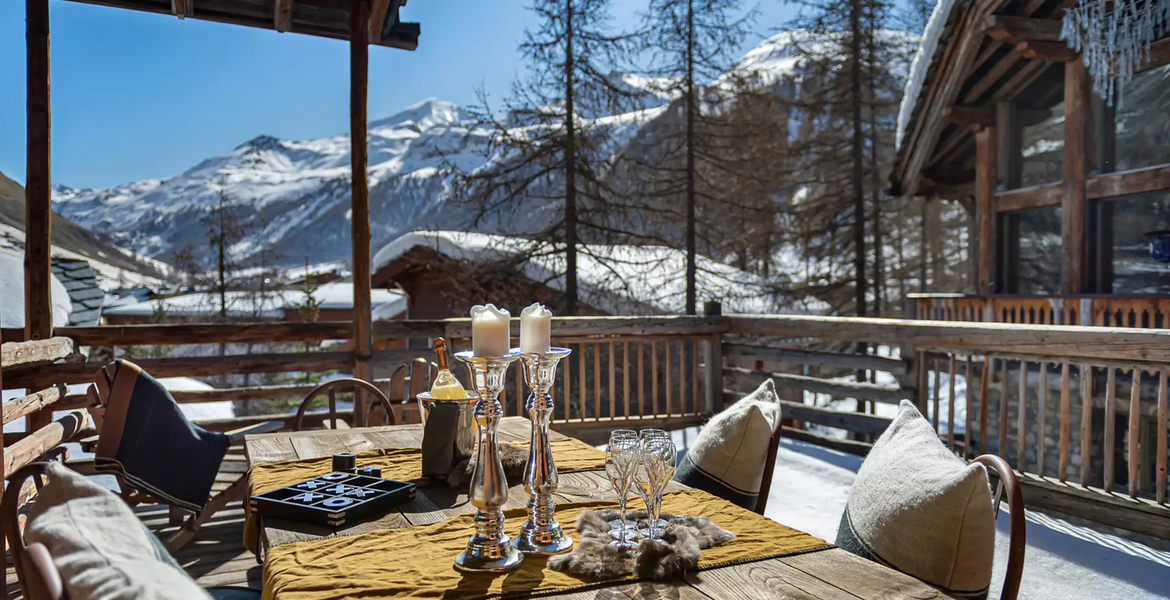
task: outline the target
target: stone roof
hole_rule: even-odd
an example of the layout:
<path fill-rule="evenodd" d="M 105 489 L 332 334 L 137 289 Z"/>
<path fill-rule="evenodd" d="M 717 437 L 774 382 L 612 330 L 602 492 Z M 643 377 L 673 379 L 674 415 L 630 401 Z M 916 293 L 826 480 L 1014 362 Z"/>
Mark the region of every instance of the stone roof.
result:
<path fill-rule="evenodd" d="M 90 326 L 99 325 L 105 294 L 98 284 L 97 275 L 88 262 L 84 260 L 57 257 L 52 259 L 52 273 L 64 286 L 69 296 L 71 309 L 68 321 L 68 326 Z"/>

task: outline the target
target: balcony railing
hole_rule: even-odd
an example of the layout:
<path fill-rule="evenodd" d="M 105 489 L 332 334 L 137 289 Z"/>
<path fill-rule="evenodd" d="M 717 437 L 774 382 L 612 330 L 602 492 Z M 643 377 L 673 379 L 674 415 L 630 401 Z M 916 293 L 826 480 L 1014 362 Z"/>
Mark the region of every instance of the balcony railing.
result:
<path fill-rule="evenodd" d="M 1170 328 L 1170 297 L 1142 295 L 1022 296 L 1006 295 L 923 294 L 908 294 L 912 318 L 933 320 L 1095 326 L 1137 328 Z"/>
<path fill-rule="evenodd" d="M 554 342 L 574 349 L 559 371 L 554 428 L 696 424 L 769 379 L 781 393 L 786 436 L 860 454 L 884 431 L 898 402 L 910 398 L 935 425 L 941 439 L 960 456 L 997 452 L 1025 476 L 1029 502 L 1170 540 L 1170 509 L 1167 505 L 1167 375 L 1170 371 L 1170 330 L 1156 329 L 776 315 L 696 317 L 590 317 L 554 319 Z M 316 344 L 350 337 L 350 323 L 157 325 L 57 329 L 57 341 L 6 344 L 2 386 L 27 390 L 24 396 L 4 403 L 4 421 L 28 417 L 31 432 L 5 435 L 4 472 L 9 473 L 63 442 L 93 433 L 86 410 L 91 406 L 86 395 L 63 393 L 60 383 L 87 383 L 107 358 L 131 350 L 148 371 L 161 376 L 221 377 L 234 374 L 287 373 L 301 379 L 262 385 L 237 383 L 215 390 L 175 393 L 179 403 L 232 400 L 245 407 L 277 398 L 299 399 L 323 371 L 348 371 L 355 359 L 349 351 L 320 349 Z M 375 375 L 382 378 L 408 360 L 431 357 L 428 339 L 442 334 L 454 348 L 467 347 L 468 320 L 375 322 Z M 522 414 L 523 385 L 516 369 L 504 398 L 508 415 Z M 209 428 L 226 429 L 273 416 L 257 415 L 205 423 Z M 174 350 L 224 344 L 224 354 L 190 356 Z M 72 350 L 73 343 L 104 359 L 86 358 Z M 64 410 L 75 411 L 53 423 L 47 415 Z M 867 354 L 855 353 L 858 342 L 869 343 Z M 47 348 L 39 359 L 29 359 L 26 353 Z M 250 343 L 262 351 L 242 351 Z M 365 412 L 354 410 L 355 424 Z M 164 357 L 161 348 L 179 356 Z"/>

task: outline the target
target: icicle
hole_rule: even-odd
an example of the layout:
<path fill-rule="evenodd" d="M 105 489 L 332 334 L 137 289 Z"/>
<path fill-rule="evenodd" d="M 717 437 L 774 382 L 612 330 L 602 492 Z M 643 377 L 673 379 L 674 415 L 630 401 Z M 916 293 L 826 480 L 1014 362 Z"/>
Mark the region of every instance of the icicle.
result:
<path fill-rule="evenodd" d="M 1124 84 L 1130 81 L 1137 70 L 1150 60 L 1150 45 L 1164 34 L 1170 19 L 1170 0 L 1081 0 L 1076 6 L 1067 10 L 1062 25 L 1061 38 L 1067 42 L 1070 48 L 1081 53 L 1083 62 L 1093 79 L 1093 90 L 1110 104 L 1120 97 Z M 1107 4 L 1112 4 L 1114 10 L 1106 11 Z"/>

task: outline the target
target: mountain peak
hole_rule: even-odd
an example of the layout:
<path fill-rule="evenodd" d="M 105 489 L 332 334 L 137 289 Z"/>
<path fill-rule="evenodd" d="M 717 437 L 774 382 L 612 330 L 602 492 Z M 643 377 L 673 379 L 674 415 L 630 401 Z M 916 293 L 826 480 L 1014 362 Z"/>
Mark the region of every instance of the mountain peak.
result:
<path fill-rule="evenodd" d="M 249 148 L 261 151 L 277 149 L 283 148 L 284 142 L 278 138 L 265 134 L 256 137 L 238 146 L 237 149 L 242 149 Z"/>
<path fill-rule="evenodd" d="M 455 104 L 435 97 L 432 97 L 414 104 L 391 116 L 370 123 L 368 128 L 373 129 L 392 127 L 400 127 L 413 124 L 420 129 L 425 129 L 430 126 L 446 124 L 456 124 L 469 118 L 465 111 Z"/>

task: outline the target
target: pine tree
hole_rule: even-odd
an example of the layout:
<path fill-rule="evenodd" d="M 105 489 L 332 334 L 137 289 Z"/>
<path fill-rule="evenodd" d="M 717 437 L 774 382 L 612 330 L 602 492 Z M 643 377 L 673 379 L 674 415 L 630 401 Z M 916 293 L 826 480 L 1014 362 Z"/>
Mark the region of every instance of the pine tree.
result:
<path fill-rule="evenodd" d="M 614 147 L 606 126 L 597 122 L 597 116 L 615 114 L 629 103 L 631 94 L 607 76 L 631 48 L 630 36 L 611 33 L 608 28 L 608 0 L 534 0 L 532 8 L 539 20 L 535 28 L 527 30 L 519 51 L 531 61 L 527 76 L 513 85 L 512 94 L 505 104 L 503 117 L 492 111 L 481 92 L 481 106 L 475 109 L 481 125 L 492 132 L 483 154 L 498 157 L 477 171 L 467 172 L 448 166 L 454 173 L 453 197 L 474 206 L 473 227 L 495 218 L 503 230 L 509 223 L 508 215 L 524 215 L 526 222 L 540 221 L 531 229 L 505 232 L 525 236 L 539 242 L 530 250 L 535 253 L 565 252 L 564 314 L 576 314 L 579 308 L 578 259 L 581 244 L 587 239 L 606 240 L 620 236 L 621 208 L 607 179 Z M 532 219 L 532 215 L 549 214 L 551 208 L 559 208 L 559 217 Z"/>
<path fill-rule="evenodd" d="M 227 292 L 234 283 L 234 278 L 239 266 L 238 256 L 233 252 L 233 248 L 246 234 L 248 230 L 240 213 L 240 207 L 230 201 L 221 185 L 217 203 L 211 207 L 202 222 L 206 228 L 210 249 L 212 253 L 213 290 L 218 296 L 220 318 L 226 321 L 228 312 Z"/>

